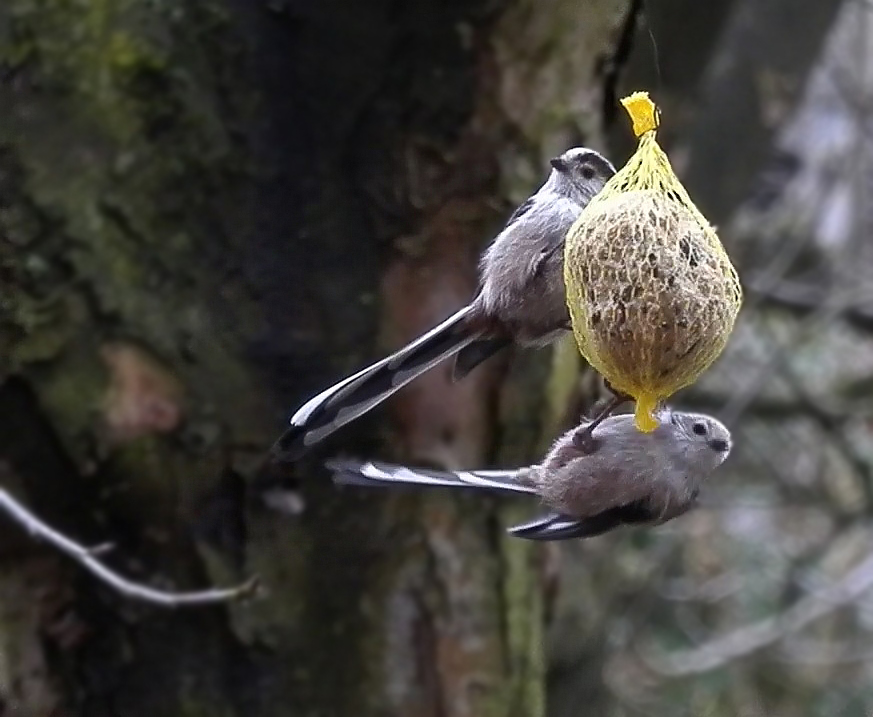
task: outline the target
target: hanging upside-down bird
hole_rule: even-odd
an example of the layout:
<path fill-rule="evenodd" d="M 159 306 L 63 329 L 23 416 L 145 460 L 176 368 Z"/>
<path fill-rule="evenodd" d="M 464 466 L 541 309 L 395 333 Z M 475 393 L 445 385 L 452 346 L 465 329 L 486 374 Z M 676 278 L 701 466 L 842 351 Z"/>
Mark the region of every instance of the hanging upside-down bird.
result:
<path fill-rule="evenodd" d="M 664 407 L 657 415 L 659 425 L 652 433 L 642 433 L 636 428 L 631 413 L 607 417 L 588 435 L 586 422 L 567 432 L 556 442 L 542 462 L 533 466 L 514 470 L 446 472 L 411 468 L 382 463 L 335 459 L 327 462 L 336 484 L 367 486 L 395 486 L 399 484 L 477 488 L 538 496 L 553 512 L 508 530 L 511 535 L 532 540 L 561 540 L 599 535 L 622 525 L 637 524 L 659 525 L 683 514 L 694 506 L 702 483 L 729 455 L 732 445 L 730 432 L 721 422 L 707 415 L 674 411 Z"/>
<path fill-rule="evenodd" d="M 339 382 L 309 400 L 292 416 L 289 427 L 273 448 L 275 456 L 292 461 L 310 447 L 381 403 L 403 386 L 449 357 L 455 356 L 454 376 L 460 379 L 485 360 L 514 342 L 524 346 L 545 346 L 570 329 L 563 274 L 564 235 L 587 204 L 616 172 L 612 164 L 593 149 L 576 147 L 551 160 L 552 170 L 545 184 L 513 213 L 505 226 L 485 252 L 480 263 L 480 288 L 473 301 L 430 331 L 388 357 Z"/>

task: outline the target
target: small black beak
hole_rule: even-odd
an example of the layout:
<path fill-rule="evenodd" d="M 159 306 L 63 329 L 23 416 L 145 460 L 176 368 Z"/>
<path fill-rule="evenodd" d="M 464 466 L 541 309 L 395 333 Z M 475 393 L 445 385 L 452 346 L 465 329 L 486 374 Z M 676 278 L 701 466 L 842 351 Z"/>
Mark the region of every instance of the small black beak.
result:
<path fill-rule="evenodd" d="M 567 165 L 565 161 L 560 157 L 555 157 L 550 160 L 551 166 L 555 169 L 562 172 L 567 170 Z"/>
<path fill-rule="evenodd" d="M 710 447 L 714 450 L 718 452 L 725 452 L 729 450 L 729 444 L 727 440 L 721 439 L 714 439 L 709 442 Z"/>

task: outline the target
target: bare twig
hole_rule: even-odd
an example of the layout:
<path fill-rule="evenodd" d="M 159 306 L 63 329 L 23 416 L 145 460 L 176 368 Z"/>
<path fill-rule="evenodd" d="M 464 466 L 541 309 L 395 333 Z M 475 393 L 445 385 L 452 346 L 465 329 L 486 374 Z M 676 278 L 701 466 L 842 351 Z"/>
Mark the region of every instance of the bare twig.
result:
<path fill-rule="evenodd" d="M 723 419 L 727 425 L 732 425 L 754 401 L 767 381 L 771 379 L 774 371 L 784 360 L 791 347 L 796 346 L 814 336 L 844 314 L 847 309 L 857 305 L 859 297 L 857 291 L 851 289 L 844 291 L 832 291 L 821 305 L 807 317 L 800 327 L 795 330 L 792 340 L 778 345 L 758 368 L 757 373 L 742 391 L 737 391 L 722 409 Z"/>
<path fill-rule="evenodd" d="M 871 469 L 865 457 L 856 450 L 850 438 L 846 436 L 843 424 L 851 419 L 851 416 L 845 416 L 842 420 L 836 419 L 822 409 L 819 404 L 806 390 L 802 377 L 798 375 L 794 367 L 790 362 L 786 361 L 783 366 L 781 374 L 783 379 L 789 384 L 798 400 L 804 404 L 807 415 L 815 421 L 823 432 L 837 448 L 858 476 L 860 484 L 867 498 L 868 506 L 873 500 L 873 489 L 870 485 Z"/>
<path fill-rule="evenodd" d="M 754 284 L 750 287 L 750 291 L 763 299 L 766 304 L 783 308 L 801 315 L 813 314 L 826 300 L 826 291 L 820 287 L 785 280 L 776 285 L 764 288 Z M 868 332 L 873 331 L 873 310 L 864 304 L 845 308 L 841 317 L 852 327 Z"/>
<path fill-rule="evenodd" d="M 867 646 L 859 645 L 857 640 L 848 640 L 837 642 L 830 640 L 822 640 L 796 637 L 798 638 L 786 638 L 785 643 L 776 659 L 785 664 L 800 665 L 818 665 L 826 667 L 862 662 L 869 662 L 873 657 L 873 651 Z"/>
<path fill-rule="evenodd" d="M 192 592 L 172 592 L 159 590 L 128 580 L 101 563 L 97 558 L 113 548 L 109 543 L 90 548 L 80 545 L 42 521 L 4 490 L 0 489 L 0 509 L 22 526 L 33 536 L 44 540 L 70 557 L 102 581 L 127 598 L 171 608 L 205 605 L 226 602 L 253 596 L 258 588 L 258 578 L 253 578 L 236 587 Z"/>
<path fill-rule="evenodd" d="M 687 577 L 671 579 L 662 583 L 658 590 L 659 594 L 666 599 L 675 602 L 695 602 L 716 603 L 741 591 L 746 584 L 739 572 L 735 570 L 720 574 L 701 582 Z"/>
<path fill-rule="evenodd" d="M 750 654 L 773 644 L 787 636 L 800 630 L 816 620 L 857 599 L 873 586 L 873 556 L 870 556 L 839 580 L 823 590 L 801 599 L 782 613 L 741 628 L 694 648 L 670 653 L 652 652 L 642 656 L 651 669 L 664 676 L 679 677 L 706 673 L 724 666 L 736 659 Z"/>

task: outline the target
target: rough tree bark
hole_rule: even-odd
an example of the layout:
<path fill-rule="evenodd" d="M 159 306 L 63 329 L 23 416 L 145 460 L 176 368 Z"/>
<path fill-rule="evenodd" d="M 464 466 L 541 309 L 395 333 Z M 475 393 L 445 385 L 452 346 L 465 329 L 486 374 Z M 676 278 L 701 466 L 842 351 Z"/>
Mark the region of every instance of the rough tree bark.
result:
<path fill-rule="evenodd" d="M 321 387 L 436 322 L 469 298 L 475 286 L 475 256 L 511 207 L 539 179 L 549 153 L 574 140 L 598 141 L 601 105 L 598 59 L 611 52 L 629 4 L 622 0 L 536 2 L 341 0 L 322 2 L 219 0 L 4 0 L 0 8 L 0 454 L 20 481 L 11 487 L 45 517 L 83 540 L 115 541 L 114 565 L 151 583 L 188 588 L 260 574 L 269 594 L 251 605 L 171 612 L 128 604 L 48 550 L 4 529 L 0 597 L 0 695 L 14 715 L 277 715 L 542 715 L 543 669 L 538 551 L 502 537 L 507 508 L 480 498 L 368 495 L 333 490 L 319 466 L 327 452 L 342 451 L 453 465 L 528 461 L 563 422 L 576 375 L 573 351 L 544 352 L 480 370 L 456 387 L 438 370 L 314 457 L 278 475 L 256 471 L 262 453 L 280 430 L 285 411 Z M 266 508 L 262 495 L 301 481 L 308 508 L 299 519 Z"/>

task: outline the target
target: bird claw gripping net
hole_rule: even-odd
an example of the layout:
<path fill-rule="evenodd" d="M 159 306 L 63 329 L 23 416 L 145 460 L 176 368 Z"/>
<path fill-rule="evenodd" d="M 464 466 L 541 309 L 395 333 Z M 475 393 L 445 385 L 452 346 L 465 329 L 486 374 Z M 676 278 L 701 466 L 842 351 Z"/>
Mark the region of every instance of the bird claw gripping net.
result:
<path fill-rule="evenodd" d="M 657 108 L 643 91 L 622 99 L 640 143 L 635 153 L 585 208 L 566 236 L 564 272 L 568 305 L 573 329 L 582 356 L 617 390 L 636 400 L 635 423 L 641 431 L 650 432 L 659 425 L 653 413 L 661 401 L 696 380 L 717 358 L 727 343 L 743 299 L 739 278 L 714 230 L 692 202 L 656 140 Z"/>

